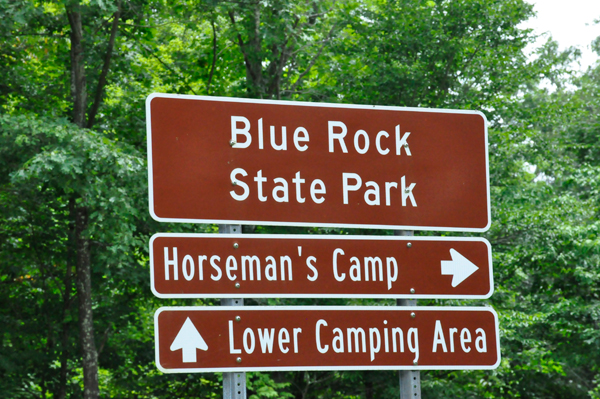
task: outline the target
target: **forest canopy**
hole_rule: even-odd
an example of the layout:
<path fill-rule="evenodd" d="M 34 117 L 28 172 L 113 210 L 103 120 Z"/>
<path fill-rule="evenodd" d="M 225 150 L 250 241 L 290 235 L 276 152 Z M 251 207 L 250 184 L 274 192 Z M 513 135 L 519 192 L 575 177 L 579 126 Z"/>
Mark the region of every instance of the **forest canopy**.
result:
<path fill-rule="evenodd" d="M 422 393 L 425 398 L 600 398 L 600 62 L 581 72 L 572 68 L 579 52 L 574 48 L 562 52 L 551 38 L 529 53 L 536 36 L 521 24 L 533 16 L 533 7 L 524 0 L 21 0 L 0 0 L 0 295 L 0 393 L 9 398 L 93 398 L 222 397 L 222 374 L 162 374 L 154 364 L 153 313 L 158 307 L 172 305 L 217 306 L 217 299 L 164 300 L 154 297 L 150 289 L 148 241 L 157 232 L 218 232 L 216 225 L 156 223 L 148 213 L 148 199 L 145 100 L 152 92 L 281 100 L 479 110 L 488 118 L 492 225 L 482 236 L 492 243 L 495 293 L 488 301 L 420 300 L 419 305 L 490 305 L 499 313 L 502 361 L 494 371 L 422 371 Z M 399 397 L 397 372 L 391 371 L 248 372 L 249 398 L 358 398 Z M 349 235 L 393 235 L 392 230 L 245 226 L 243 232 Z M 396 301 L 376 299 L 246 299 L 246 305 L 393 305 Z M 591 46 L 600 54 L 600 37 Z"/>

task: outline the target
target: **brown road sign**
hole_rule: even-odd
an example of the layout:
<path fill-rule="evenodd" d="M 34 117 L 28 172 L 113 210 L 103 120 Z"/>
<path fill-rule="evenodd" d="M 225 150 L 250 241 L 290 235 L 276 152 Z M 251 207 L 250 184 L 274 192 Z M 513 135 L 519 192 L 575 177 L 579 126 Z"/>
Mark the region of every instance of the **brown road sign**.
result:
<path fill-rule="evenodd" d="M 311 226 L 333 226 L 481 232 L 489 229 L 490 211 L 486 119 L 480 112 L 466 111 L 291 102 L 153 94 L 146 101 L 149 166 L 150 211 L 155 220 L 169 222 L 227 223 Z"/>
<path fill-rule="evenodd" d="M 495 369 L 500 363 L 498 323 L 497 315 L 493 309 L 486 307 L 331 307 L 311 306 L 307 307 L 188 307 L 160 308 L 155 314 L 155 334 L 156 364 L 162 372 L 210 372 L 296 370 L 422 369 Z"/>
<path fill-rule="evenodd" d="M 479 299 L 491 297 L 493 290 L 491 247 L 487 240 L 479 238 L 438 237 L 266 235 L 229 235 L 164 233 L 154 235 L 150 242 L 151 288 L 155 295 L 162 298 L 249 297 L 294 297 L 433 298 L 460 298 Z"/>

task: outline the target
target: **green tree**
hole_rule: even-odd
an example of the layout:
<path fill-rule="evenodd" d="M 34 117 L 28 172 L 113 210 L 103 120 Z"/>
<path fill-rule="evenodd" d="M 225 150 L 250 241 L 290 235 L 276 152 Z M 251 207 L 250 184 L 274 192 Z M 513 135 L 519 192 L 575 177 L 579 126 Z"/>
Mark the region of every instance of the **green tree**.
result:
<path fill-rule="evenodd" d="M 492 190 L 493 226 L 486 235 L 493 244 L 496 292 L 490 301 L 501 315 L 503 361 L 498 371 L 435 371 L 422 373 L 424 397 L 598 397 L 600 377 L 595 353 L 600 353 L 599 322 L 598 167 L 598 66 L 575 78 L 565 68 L 576 52 L 559 53 L 551 41 L 539 49 L 537 61 L 529 61 L 523 51 L 533 38 L 519 24 L 531 16 L 531 6 L 520 0 L 406 1 L 266 1 L 50 0 L 0 0 L 0 168 L 0 284 L 2 349 L 0 353 L 0 390 L 13 397 L 220 397 L 220 375 L 163 375 L 153 366 L 152 312 L 158 306 L 182 302 L 153 299 L 148 286 L 147 238 L 156 231 L 214 231 L 216 226 L 164 225 L 151 221 L 146 210 L 144 99 L 151 91 L 280 99 L 479 109 L 488 115 Z M 395 372 L 309 372 L 250 373 L 249 392 L 255 397 L 335 398 L 397 396 L 398 382 Z M 393 232 L 363 229 L 316 229 L 256 226 L 256 232 L 327 234 L 389 234 Z M 389 304 L 393 301 L 298 300 L 285 300 L 290 304 Z M 423 301 L 419 304 L 463 304 L 459 301 Z M 556 89 L 552 92 L 538 87 L 542 78 Z M 216 301 L 193 301 L 211 306 Z M 256 303 L 284 303 L 275 299 Z"/>
<path fill-rule="evenodd" d="M 532 15 L 532 6 L 520 0 L 498 1 L 470 0 L 450 1 L 425 1 L 391 0 L 378 2 L 364 2 L 361 8 L 352 11 L 356 16 L 345 26 L 341 40 L 337 41 L 331 56 L 331 73 L 336 79 L 335 94 L 342 96 L 346 102 L 403 106 L 454 107 L 474 109 L 490 109 L 500 99 L 514 94 L 527 81 L 535 77 L 535 69 L 531 68 L 523 51 L 532 38 L 531 33 L 518 26 Z"/>
<path fill-rule="evenodd" d="M 2 293 L 9 298 L 15 295 L 23 301 L 6 310 L 7 324 L 6 337 L 17 345 L 34 343 L 33 348 L 42 345 L 44 357 L 26 359 L 36 365 L 37 384 L 43 392 L 50 389 L 56 397 L 65 397 L 69 363 L 73 356 L 72 338 L 77 337 L 83 342 L 86 334 L 82 320 L 92 308 L 91 293 L 85 301 L 81 298 L 86 289 L 91 292 L 92 274 L 97 280 L 94 285 L 98 291 L 113 290 L 113 296 L 104 305 L 102 300 L 96 300 L 97 310 L 107 306 L 129 306 L 118 293 L 126 296 L 128 282 L 144 280 L 140 270 L 131 269 L 128 264 L 135 264 L 136 248 L 142 244 L 135 236 L 135 219 L 139 214 L 139 202 L 144 190 L 144 160 L 133 152 L 118 146 L 97 134 L 74 126 L 66 121 L 59 122 L 28 116 L 3 116 L 0 122 L 3 158 L 12 162 L 2 162 L 3 175 L 11 178 L 2 184 L 3 217 L 2 254 L 6 290 Z M 89 274 L 85 282 L 89 287 L 81 287 L 81 254 L 88 255 Z M 19 335 L 20 328 L 12 329 L 19 318 L 26 323 L 22 326 L 33 336 Z M 107 335 L 119 321 L 104 321 L 96 324 L 104 327 Z M 79 312 L 74 313 L 75 294 L 79 299 Z M 79 332 L 74 336 L 71 331 L 76 320 Z M 12 350 L 14 362 L 24 362 Z M 106 340 L 98 336 L 101 349 Z M 15 373 L 13 367 L 7 367 L 7 373 Z M 91 339 L 96 343 L 92 324 Z M 89 383 L 84 378 L 84 387 L 89 388 Z M 15 372 L 28 372 L 26 367 Z"/>
<path fill-rule="evenodd" d="M 135 2 L 117 1 L 106 2 L 52 1 L 47 2 L 23 1 L 1 4 L 3 17 L 10 22 L 3 31 L 9 39 L 3 49 L 10 61 L 5 66 L 9 79 L 5 88 L 7 95 L 3 105 L 9 112 L 34 112 L 38 115 L 70 116 L 72 123 L 80 129 L 93 127 L 102 102 L 120 21 L 137 8 Z M 65 273 L 65 302 L 70 305 L 69 292 L 71 282 L 76 289 L 78 302 L 78 325 L 82 354 L 84 397 L 94 398 L 99 396 L 97 351 L 92 310 L 92 250 L 89 235 L 89 221 L 98 212 L 97 203 L 91 202 L 88 190 L 93 190 L 92 180 L 75 179 L 76 173 L 85 176 L 101 175 L 116 172 L 101 170 L 110 159 L 95 158 L 101 163 L 84 162 L 96 159 L 88 152 L 100 149 L 72 136 L 68 139 L 62 138 L 62 145 L 69 143 L 83 146 L 56 158 L 51 152 L 46 163 L 54 166 L 63 179 L 45 177 L 54 188 L 61 188 L 61 200 L 56 205 L 68 204 L 70 218 L 73 225 L 69 246 L 75 265 L 76 273 Z M 64 123 L 53 126 L 48 119 L 38 123 L 37 115 L 29 120 L 44 132 L 61 127 Z M 18 168 L 45 155 L 42 143 L 33 159 L 20 159 L 23 164 L 11 165 Z M 10 136 L 10 124 L 5 123 L 6 136 Z M 12 133 L 18 133 L 21 123 L 16 124 Z M 32 136 L 39 135 L 33 128 Z M 9 70 L 18 68 L 18 73 Z"/>

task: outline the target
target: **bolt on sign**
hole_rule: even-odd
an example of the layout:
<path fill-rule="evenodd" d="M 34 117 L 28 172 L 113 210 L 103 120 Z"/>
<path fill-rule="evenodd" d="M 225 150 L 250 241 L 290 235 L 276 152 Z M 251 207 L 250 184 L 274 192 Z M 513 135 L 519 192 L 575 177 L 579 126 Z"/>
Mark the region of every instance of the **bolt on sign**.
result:
<path fill-rule="evenodd" d="M 384 228 L 422 230 L 483 232 L 490 226 L 490 206 L 486 119 L 481 112 L 448 110 L 292 102 L 158 94 L 152 94 L 146 100 L 149 168 L 149 197 L 151 214 L 157 221 L 178 222 Z"/>
<path fill-rule="evenodd" d="M 150 241 L 151 286 L 154 294 L 162 298 L 197 298 L 214 297 L 218 298 L 261 297 L 311 297 L 330 298 L 334 297 L 393 298 L 457 298 L 480 299 L 491 297 L 493 290 L 491 247 L 487 240 L 479 238 L 441 237 L 358 236 L 258 235 L 230 234 L 226 235 L 161 233 L 153 236 Z"/>
<path fill-rule="evenodd" d="M 498 318 L 494 310 L 488 307 L 312 307 L 167 307 L 158 309 L 155 314 L 156 365 L 162 372 L 212 372 L 280 370 L 439 369 L 495 369 L 500 361 Z"/>

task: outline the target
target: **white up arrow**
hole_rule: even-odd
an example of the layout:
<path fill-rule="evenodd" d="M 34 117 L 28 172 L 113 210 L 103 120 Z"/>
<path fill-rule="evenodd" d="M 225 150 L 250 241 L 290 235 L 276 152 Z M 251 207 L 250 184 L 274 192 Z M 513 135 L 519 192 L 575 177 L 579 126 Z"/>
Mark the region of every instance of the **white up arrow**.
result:
<path fill-rule="evenodd" d="M 471 275 L 478 270 L 478 267 L 454 249 L 450 249 L 450 252 L 452 259 L 451 261 L 441 261 L 441 275 L 452 275 L 453 277 L 451 284 L 453 288 L 457 286 Z"/>
<path fill-rule="evenodd" d="M 184 323 L 170 347 L 171 351 L 182 349 L 182 361 L 185 363 L 191 363 L 196 362 L 197 358 L 196 353 L 196 348 L 205 351 L 209 348 L 206 343 L 193 324 L 189 317 L 188 317 Z"/>

